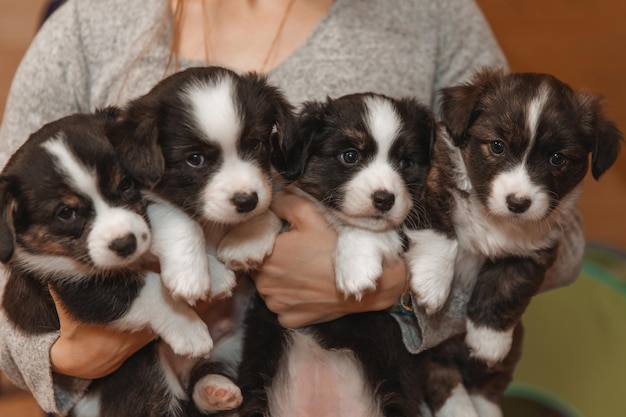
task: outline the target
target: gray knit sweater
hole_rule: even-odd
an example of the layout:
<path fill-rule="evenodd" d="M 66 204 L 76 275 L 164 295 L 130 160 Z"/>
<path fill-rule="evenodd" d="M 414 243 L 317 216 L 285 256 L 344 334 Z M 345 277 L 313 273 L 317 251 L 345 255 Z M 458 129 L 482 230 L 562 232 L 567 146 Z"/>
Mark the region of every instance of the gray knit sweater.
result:
<path fill-rule="evenodd" d="M 354 92 L 373 91 L 397 97 L 414 96 L 423 102 L 436 106 L 436 92 L 439 88 L 466 80 L 478 66 L 506 66 L 505 60 L 482 14 L 471 0 L 336 0 L 328 14 L 302 46 L 288 59 L 269 73 L 269 80 L 281 88 L 295 106 L 306 100 L 323 99 Z M 38 33 L 17 71 L 9 96 L 0 133 L 0 166 L 4 166 L 10 154 L 43 124 L 74 112 L 88 112 L 108 104 L 120 104 L 145 93 L 166 74 L 165 67 L 169 54 L 171 23 L 167 13 L 167 0 L 71 0 L 51 17 Z M 88 385 L 88 381 L 56 375 L 50 371 L 49 350 L 58 332 L 37 336 L 24 335 L 12 327 L 3 314 L 0 318 L 0 365 L 15 383 L 31 391 L 44 410 L 66 414 Z M 404 326 L 407 343 L 417 351 L 462 328 L 464 321 L 448 321 L 446 325 L 422 323 L 420 328 L 413 319 Z M 579 248 L 582 236 L 578 227 L 574 234 L 574 247 Z M 200 62 L 181 61 L 180 68 L 204 64 Z M 7 278 L 0 272 L 0 293 Z M 450 317 L 462 316 L 460 304 Z M 575 267 L 566 273 L 568 279 L 576 276 Z"/>

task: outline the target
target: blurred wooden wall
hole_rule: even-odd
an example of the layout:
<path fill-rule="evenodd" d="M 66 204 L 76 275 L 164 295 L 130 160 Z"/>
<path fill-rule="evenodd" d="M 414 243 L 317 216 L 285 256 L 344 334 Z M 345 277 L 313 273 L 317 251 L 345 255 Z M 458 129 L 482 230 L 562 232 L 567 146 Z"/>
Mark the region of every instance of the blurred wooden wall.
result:
<path fill-rule="evenodd" d="M 608 111 L 622 131 L 626 133 L 626 2 L 619 0 L 477 0 L 508 58 L 512 71 L 531 71 L 552 73 L 575 88 L 583 88 L 604 96 L 608 104 Z M 587 237 L 591 240 L 616 245 L 626 250 L 626 145 L 617 163 L 598 183 L 588 176 L 581 201 L 581 208 L 585 220 Z"/>

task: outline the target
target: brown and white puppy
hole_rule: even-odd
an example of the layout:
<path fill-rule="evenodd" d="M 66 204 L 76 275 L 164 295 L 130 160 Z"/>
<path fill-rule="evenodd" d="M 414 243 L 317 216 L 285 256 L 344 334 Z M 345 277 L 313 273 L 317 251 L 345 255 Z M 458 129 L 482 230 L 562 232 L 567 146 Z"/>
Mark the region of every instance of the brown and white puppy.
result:
<path fill-rule="evenodd" d="M 156 250 L 157 254 L 173 251 L 177 252 L 175 267 L 184 259 L 189 263 L 198 262 L 198 253 L 208 253 L 210 278 L 200 278 L 194 284 L 191 278 L 181 280 L 161 264 L 165 286 L 187 298 L 202 298 L 208 294 L 214 297 L 231 293 L 236 284 L 234 270 L 248 271 L 255 268 L 270 253 L 282 223 L 269 209 L 273 190 L 275 173 L 272 167 L 273 149 L 283 141 L 290 141 L 294 122 L 291 106 L 278 89 L 270 85 L 264 77 L 251 73 L 241 75 L 221 67 L 199 67 L 185 70 L 164 79 L 145 95 L 130 102 L 122 111 L 117 124 L 110 132 L 125 166 L 143 184 L 152 189 L 150 195 L 162 208 L 158 221 L 164 237 L 158 241 L 167 243 Z M 239 390 L 229 379 L 233 378 L 239 354 L 237 339 L 241 332 L 233 332 L 234 339 L 213 350 L 210 363 L 199 364 L 192 373 L 191 385 L 203 411 L 216 411 L 233 408 L 242 400 Z M 205 239 L 190 247 L 181 245 L 176 239 L 165 240 L 185 217 L 192 218 L 203 228 Z M 202 377 L 199 367 L 209 374 Z M 175 213 L 168 211 L 168 206 L 177 209 Z"/>
<path fill-rule="evenodd" d="M 421 198 L 430 163 L 430 154 L 435 136 L 435 121 L 430 111 L 412 99 L 394 99 L 378 94 L 366 93 L 346 96 L 321 102 L 305 103 L 299 117 L 299 133 L 294 141 L 283 147 L 282 159 L 276 158 L 278 168 L 301 194 L 313 201 L 337 231 L 339 237 L 334 260 L 337 273 L 338 288 L 346 294 L 358 296 L 375 286 L 384 262 L 400 259 L 403 251 L 402 225 L 416 201 Z M 239 411 L 241 416 L 347 415 L 352 416 L 418 416 L 423 402 L 420 386 L 422 371 L 421 356 L 409 353 L 403 343 L 399 325 L 388 312 L 375 312 L 351 315 L 333 321 L 296 330 L 283 329 L 259 298 L 246 318 L 246 335 L 239 382 L 245 398 Z"/>
<path fill-rule="evenodd" d="M 576 216 L 576 203 L 581 190 L 581 183 L 591 164 L 591 173 L 596 180 L 614 163 L 618 155 L 622 135 L 613 122 L 604 114 L 602 100 L 595 95 L 576 91 L 551 75 L 534 73 L 509 73 L 486 69 L 477 73 L 470 82 L 441 90 L 441 116 L 450 136 L 443 135 L 435 148 L 433 166 L 427 187 L 425 212 L 432 216 L 432 229 L 406 231 L 412 244 L 411 286 L 416 302 L 432 314 L 444 307 L 452 285 L 462 286 L 472 293 L 467 308 L 467 333 L 465 339 L 473 357 L 493 366 L 499 363 L 509 354 L 515 329 L 532 296 L 538 292 L 547 270 L 554 264 L 563 235 L 563 225 Z M 442 273 L 440 268 L 447 256 L 454 268 Z M 432 244 L 438 250 L 422 252 L 421 259 L 419 249 Z"/>
<path fill-rule="evenodd" d="M 158 274 L 144 270 L 144 262 L 153 242 L 146 202 L 133 179 L 122 166 L 106 133 L 107 128 L 117 117 L 116 109 L 107 109 L 91 114 L 76 114 L 48 124 L 33 134 L 11 158 L 0 176 L 0 259 L 6 267 L 8 278 L 2 300 L 2 310 L 19 331 L 29 334 L 39 334 L 59 330 L 59 321 L 50 291 L 54 290 L 70 314 L 80 321 L 88 323 L 103 323 L 125 330 L 153 329 L 178 355 L 203 356 L 209 353 L 212 343 L 207 327 L 185 301 L 173 298 L 163 287 Z M 148 408 L 159 415 L 174 416 L 176 410 L 182 407 L 180 383 L 169 376 L 171 370 L 161 351 L 165 344 L 153 343 L 144 349 L 112 376 L 94 381 L 71 415 L 78 416 L 149 416 Z"/>

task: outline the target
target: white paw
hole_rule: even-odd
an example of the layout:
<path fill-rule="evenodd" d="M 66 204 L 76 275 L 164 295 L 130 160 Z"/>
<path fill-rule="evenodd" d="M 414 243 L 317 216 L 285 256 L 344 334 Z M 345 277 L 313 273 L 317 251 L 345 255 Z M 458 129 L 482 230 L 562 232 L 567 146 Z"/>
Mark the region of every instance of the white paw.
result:
<path fill-rule="evenodd" d="M 215 299 L 229 296 L 232 292 L 236 284 L 236 276 L 233 270 L 227 268 L 223 263 L 213 256 L 209 255 L 209 260 L 211 276 L 211 298 Z"/>
<path fill-rule="evenodd" d="M 412 294 L 414 299 L 419 306 L 423 307 L 428 315 L 432 315 L 441 309 L 445 304 L 448 298 L 450 291 L 450 280 L 440 279 L 436 276 L 429 276 L 424 273 L 412 273 L 411 275 L 410 282 Z"/>
<path fill-rule="evenodd" d="M 182 324 L 173 331 L 161 335 L 162 339 L 168 344 L 177 355 L 185 356 L 194 358 L 207 357 L 213 348 L 213 341 L 206 325 L 202 320 L 199 319 L 193 322 Z"/>
<path fill-rule="evenodd" d="M 454 269 L 458 244 L 456 240 L 451 239 L 433 230 L 428 229 L 406 232 L 412 246 L 405 254 L 405 258 L 409 266 L 411 291 L 417 304 L 425 309 L 426 313 L 430 315 L 440 310 L 445 304 L 448 298 L 454 278 Z"/>
<path fill-rule="evenodd" d="M 276 237 L 278 235 L 281 225 L 280 219 L 270 212 L 267 212 L 236 226 L 226 234 L 219 244 L 217 250 L 217 257 L 229 268 L 233 270 L 238 270 L 247 271 L 256 269 L 263 263 L 264 259 L 272 253 Z"/>
<path fill-rule="evenodd" d="M 173 297 L 185 300 L 193 305 L 199 300 L 203 300 L 207 298 L 211 291 L 211 278 L 209 270 L 208 261 L 203 262 L 201 261 L 187 267 L 163 269 L 161 271 L 161 278 L 164 286 L 169 289 Z M 206 254 L 199 257 L 206 259 Z"/>
<path fill-rule="evenodd" d="M 471 320 L 467 319 L 467 332 L 465 342 L 469 348 L 472 356 L 484 361 L 487 365 L 492 366 L 500 362 L 506 357 L 510 350 L 512 345 L 514 327 L 505 331 L 500 331 L 484 326 L 476 326 Z"/>
<path fill-rule="evenodd" d="M 361 299 L 364 293 L 375 290 L 377 281 L 382 274 L 382 266 L 380 262 L 364 262 L 357 265 L 355 263 L 337 262 L 335 271 L 336 277 L 336 285 L 340 292 L 347 296 L 354 296 L 357 300 Z"/>
<path fill-rule="evenodd" d="M 209 374 L 200 379 L 194 386 L 193 395 L 193 400 L 197 408 L 204 412 L 213 412 L 227 410 L 231 410 L 239 406 L 242 401 L 241 391 L 237 385 L 227 377 L 217 374 Z"/>
<path fill-rule="evenodd" d="M 435 417 L 477 417 L 481 416 L 477 412 L 465 387 L 461 384 L 455 387 L 450 393 L 449 397 L 445 401 L 441 408 L 435 412 Z"/>

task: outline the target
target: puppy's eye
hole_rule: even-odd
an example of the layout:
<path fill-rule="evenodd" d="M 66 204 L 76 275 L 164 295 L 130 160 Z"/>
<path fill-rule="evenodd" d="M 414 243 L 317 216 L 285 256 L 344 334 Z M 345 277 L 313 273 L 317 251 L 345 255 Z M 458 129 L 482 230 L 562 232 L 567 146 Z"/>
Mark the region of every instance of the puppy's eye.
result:
<path fill-rule="evenodd" d="M 198 153 L 195 153 L 188 156 L 186 162 L 189 166 L 194 167 L 199 167 L 203 165 L 205 161 L 205 159 L 203 155 Z"/>
<path fill-rule="evenodd" d="M 359 161 L 360 156 L 358 151 L 354 149 L 349 149 L 349 150 L 342 152 L 339 156 L 339 158 L 344 164 L 351 165 L 358 163 Z"/>
<path fill-rule="evenodd" d="M 400 168 L 401 170 L 405 170 L 413 168 L 415 166 L 415 162 L 412 160 L 408 158 L 407 158 L 400 160 Z"/>
<path fill-rule="evenodd" d="M 504 142 L 497 140 L 493 141 L 489 144 L 491 152 L 494 154 L 499 155 L 503 154 L 505 150 L 505 146 Z"/>
<path fill-rule="evenodd" d="M 76 210 L 70 207 L 66 206 L 62 206 L 57 210 L 56 217 L 59 219 L 65 222 L 70 222 L 76 219 L 77 215 L 77 214 Z"/>
<path fill-rule="evenodd" d="M 250 142 L 250 150 L 253 151 L 257 152 L 261 150 L 263 147 L 263 141 L 257 139 Z"/>
<path fill-rule="evenodd" d="M 130 191 L 133 191 L 135 187 L 135 183 L 132 177 L 128 176 L 126 176 L 120 181 L 119 188 L 120 192 L 122 193 L 126 193 Z"/>
<path fill-rule="evenodd" d="M 554 153 L 554 154 L 550 156 L 549 161 L 552 166 L 556 167 L 560 166 L 564 164 L 566 159 L 564 155 L 561 153 Z"/>

